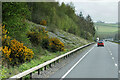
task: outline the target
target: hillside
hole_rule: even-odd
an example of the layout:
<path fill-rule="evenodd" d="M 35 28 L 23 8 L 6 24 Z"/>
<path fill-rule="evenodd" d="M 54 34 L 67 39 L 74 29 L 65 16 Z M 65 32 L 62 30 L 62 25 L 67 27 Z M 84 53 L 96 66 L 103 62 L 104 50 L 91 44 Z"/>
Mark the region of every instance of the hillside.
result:
<path fill-rule="evenodd" d="M 73 49 L 93 41 L 93 36 L 95 35 L 95 31 L 93 22 L 89 14 L 87 17 L 83 17 L 82 12 L 78 15 L 75 14 L 75 11 L 73 6 L 69 4 L 62 3 L 61 5 L 57 2 L 51 3 L 53 2 L 44 2 L 32 3 L 23 2 L 25 3 L 17 2 L 3 2 L 2 7 L 2 11 L 3 15 L 2 16 L 3 20 L 2 31 L 2 51 L 3 53 L 1 54 L 2 58 L 2 72 L 0 69 L 0 79 L 3 78 L 7 78 L 24 71 L 40 64 L 55 57 L 65 53 Z"/>
<path fill-rule="evenodd" d="M 118 24 L 108 23 L 95 23 L 96 34 L 100 37 L 102 38 L 106 38 L 113 37 L 114 38 L 116 33 L 118 32 Z"/>
<path fill-rule="evenodd" d="M 48 30 L 48 33 L 49 37 L 55 37 L 59 39 L 61 40 L 59 41 L 62 41 L 66 46 L 67 47 L 73 48 L 74 47 L 86 44 L 90 41 L 86 40 L 85 39 L 70 33 L 63 31 L 65 30 L 58 29 L 54 29 L 54 32 L 52 32 Z M 34 22 L 28 21 L 27 21 L 29 24 L 30 26 L 31 24 L 30 28 L 37 27 L 42 27 L 46 28 L 47 31 L 48 27 L 46 26 L 41 25 L 33 23 Z"/>
<path fill-rule="evenodd" d="M 12 67 L 12 66 L 8 68 L 4 66 L 3 67 L 2 71 L 3 70 L 2 74 L 3 72 L 2 76 L 5 78 L 7 78 L 14 75 L 24 71 L 38 65 L 39 64 L 40 64 L 46 61 L 58 56 L 67 52 L 73 49 L 86 44 L 90 42 L 86 40 L 73 34 L 63 31 L 64 30 L 55 29 L 55 31 L 53 32 L 48 31 L 49 38 L 50 37 L 55 37 L 59 39 L 64 43 L 65 47 L 65 51 L 59 52 L 61 51 L 55 52 L 51 52 L 45 49 L 40 47 L 41 46 L 38 46 L 34 47 L 36 46 L 31 46 L 31 47 L 29 46 L 34 52 L 35 54 L 34 53 L 34 58 L 29 62 L 25 62 L 24 64 L 17 66 Z M 26 21 L 30 26 L 29 25 L 29 29 L 36 27 L 41 27 L 39 28 L 45 27 L 47 31 L 47 26 L 45 26 L 39 25 L 29 21 Z"/>

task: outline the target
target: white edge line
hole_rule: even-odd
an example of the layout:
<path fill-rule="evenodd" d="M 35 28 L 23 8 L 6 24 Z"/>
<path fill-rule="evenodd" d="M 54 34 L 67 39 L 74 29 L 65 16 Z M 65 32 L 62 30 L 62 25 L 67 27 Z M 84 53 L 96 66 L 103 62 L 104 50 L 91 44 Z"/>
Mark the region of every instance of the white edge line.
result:
<path fill-rule="evenodd" d="M 79 61 L 72 66 L 61 78 L 60 80 L 64 80 L 62 79 L 65 78 L 72 70 L 84 57 L 95 47 L 92 47 L 83 57 L 79 59 Z"/>

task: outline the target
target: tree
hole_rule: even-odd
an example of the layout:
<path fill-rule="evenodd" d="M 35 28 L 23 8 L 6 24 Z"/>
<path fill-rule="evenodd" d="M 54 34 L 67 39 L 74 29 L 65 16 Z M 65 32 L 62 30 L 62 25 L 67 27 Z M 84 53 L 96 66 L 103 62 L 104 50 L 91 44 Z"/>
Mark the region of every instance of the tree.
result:
<path fill-rule="evenodd" d="M 86 18 L 87 23 L 88 27 L 87 27 L 90 33 L 94 36 L 95 34 L 95 29 L 94 24 L 89 14 Z"/>
<path fill-rule="evenodd" d="M 81 11 L 79 15 L 80 18 L 84 18 L 83 15 L 83 13 Z"/>
<path fill-rule="evenodd" d="M 3 2 L 2 5 L 2 17 L 3 25 L 6 25 L 6 29 L 10 32 L 9 36 L 13 36 L 11 37 L 18 39 L 16 40 L 24 39 L 20 37 L 24 36 L 21 34 L 25 33 L 28 25 L 27 24 L 25 21 L 25 20 L 30 18 L 31 15 L 28 7 L 26 2 L 21 2 L 23 3 L 17 2 Z M 18 36 L 15 36 L 16 35 Z"/>

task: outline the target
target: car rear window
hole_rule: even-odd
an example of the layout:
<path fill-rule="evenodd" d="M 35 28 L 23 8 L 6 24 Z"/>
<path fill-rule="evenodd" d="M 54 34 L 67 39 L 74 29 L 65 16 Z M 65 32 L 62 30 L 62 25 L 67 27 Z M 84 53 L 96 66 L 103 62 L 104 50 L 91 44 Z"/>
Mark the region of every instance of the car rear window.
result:
<path fill-rule="evenodd" d="M 97 43 L 101 43 L 103 42 L 99 42 Z"/>

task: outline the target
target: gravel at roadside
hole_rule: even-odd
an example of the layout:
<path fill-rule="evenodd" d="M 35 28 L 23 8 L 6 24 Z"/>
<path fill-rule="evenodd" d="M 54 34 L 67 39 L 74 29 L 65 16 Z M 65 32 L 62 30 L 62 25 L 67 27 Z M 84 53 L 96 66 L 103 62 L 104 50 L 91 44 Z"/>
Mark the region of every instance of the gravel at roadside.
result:
<path fill-rule="evenodd" d="M 58 70 L 62 68 L 67 64 L 71 62 L 71 60 L 73 60 L 85 50 L 86 48 L 83 49 L 76 52 L 72 55 L 65 59 L 61 59 L 59 63 L 56 62 L 54 66 L 54 63 L 52 64 L 52 68 L 48 68 L 47 70 L 40 71 L 40 74 L 38 76 L 38 72 L 34 73 L 32 76 L 32 78 L 49 78 L 49 76 L 53 74 Z M 88 47 L 87 46 L 87 48 L 88 48 Z"/>

